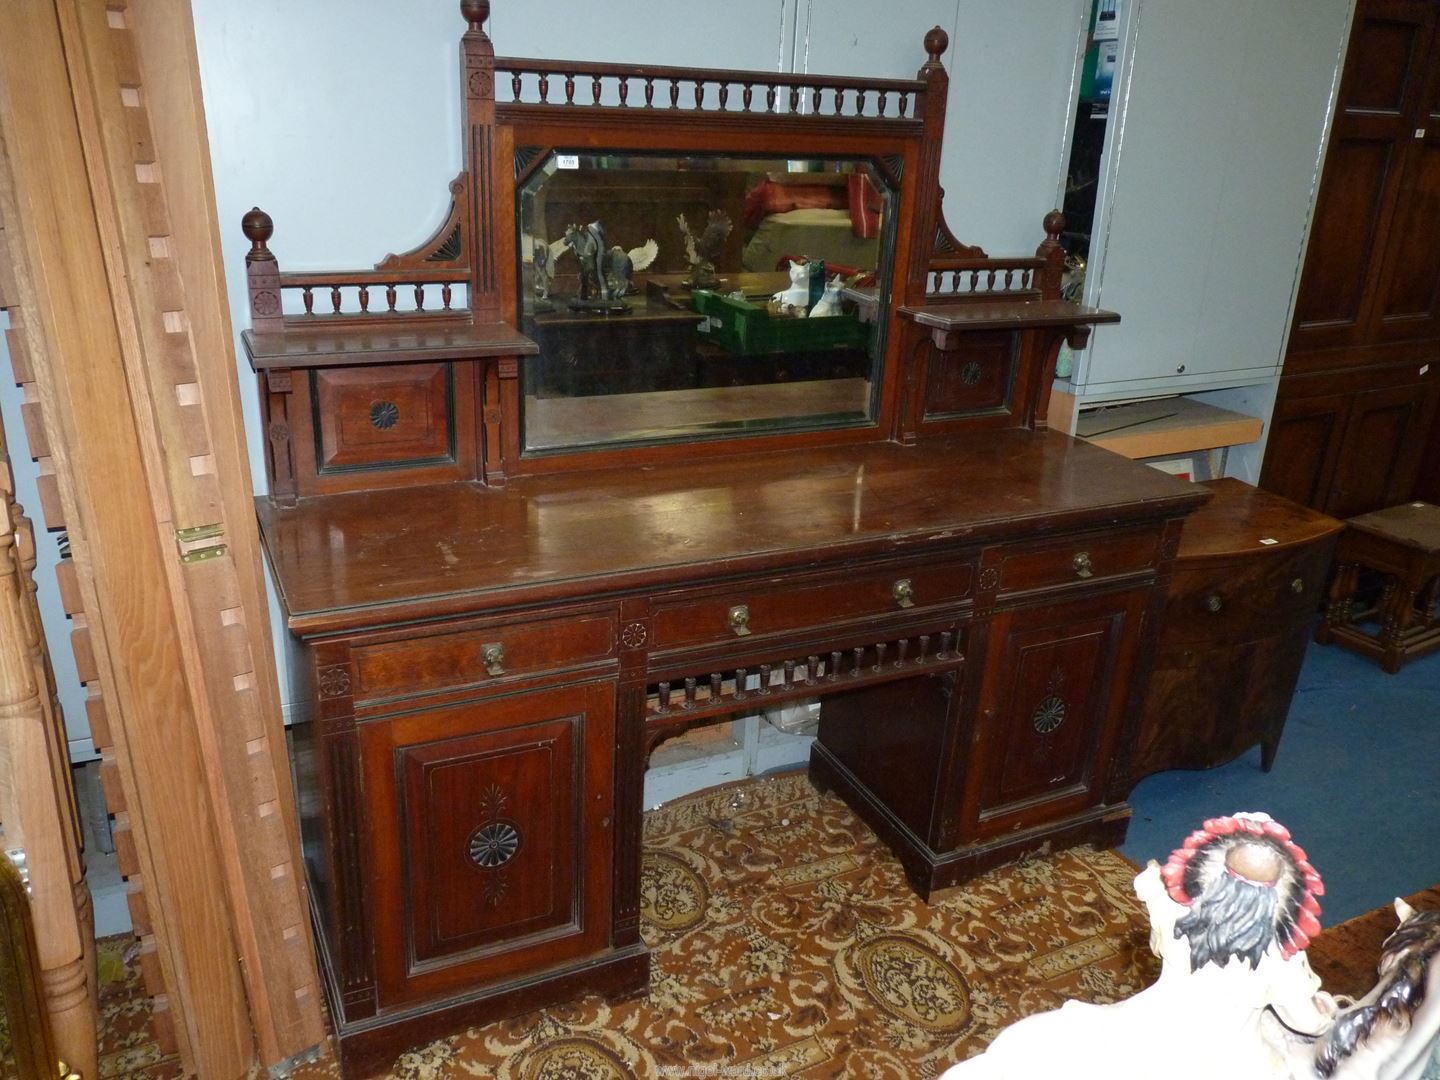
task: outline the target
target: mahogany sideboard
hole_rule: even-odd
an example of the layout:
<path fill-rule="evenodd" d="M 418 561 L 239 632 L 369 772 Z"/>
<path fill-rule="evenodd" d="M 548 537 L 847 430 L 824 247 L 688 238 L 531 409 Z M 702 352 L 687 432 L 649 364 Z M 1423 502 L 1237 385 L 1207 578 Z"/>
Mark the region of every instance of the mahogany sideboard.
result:
<path fill-rule="evenodd" d="M 1343 522 L 1230 477 L 1204 483 L 1214 497 L 1186 521 L 1159 629 L 1159 644 L 1132 758 L 1133 779 L 1174 768 L 1210 768 L 1227 762 L 1257 744 L 1261 747 L 1261 768 L 1268 773 L 1274 762 Z"/>
<path fill-rule="evenodd" d="M 488 3 L 463 0 L 464 162 L 449 216 L 429 242 L 363 271 L 283 273 L 269 245 L 275 224 L 258 208 L 245 216 L 251 328 L 242 335 L 264 408 L 269 495 L 257 503 L 263 541 L 300 659 L 293 676 L 311 704 L 291 734 L 306 867 L 326 989 L 345 1075 L 371 1075 L 407 1047 L 469 1025 L 585 992 L 641 993 L 649 968 L 640 933 L 642 780 L 650 750 L 663 739 L 756 706 L 819 697 L 822 716 L 809 774 L 847 800 L 895 850 L 921 896 L 1048 845 L 1119 842 L 1128 822 L 1129 755 L 1183 521 L 1206 491 L 1043 427 L 1059 347 L 1083 348 L 1091 326 L 1120 316 L 1061 300 L 1063 216 L 1049 214 L 1035 255 L 1002 259 L 956 240 L 941 217 L 938 169 L 947 87 L 944 31 L 930 30 L 916 79 L 880 80 L 498 58 L 484 29 Z M 824 201 L 796 269 L 751 270 L 738 262 L 750 221 L 800 197 Z M 793 273 L 843 300 L 770 294 Z M 645 214 L 603 200 L 630 188 L 647 193 Z M 823 266 L 828 236 L 851 262 Z"/>
<path fill-rule="evenodd" d="M 303 500 L 294 510 L 258 503 L 262 531 L 292 631 L 302 635 L 315 716 L 294 728 L 293 753 L 321 948 L 348 1073 L 382 1068 L 404 1046 L 538 1003 L 594 990 L 643 989 L 648 963 L 639 937 L 641 780 L 650 748 L 667 734 L 758 702 L 817 696 L 823 701 L 810 775 L 841 794 L 893 846 L 921 895 L 1050 844 L 1120 842 L 1127 826 L 1128 759 L 1150 640 L 1184 514 L 1204 497 L 1180 482 L 1058 433 L 1015 431 L 951 437 L 924 449 L 883 444 L 574 477 L 531 477 L 496 490 L 455 484 Z"/>

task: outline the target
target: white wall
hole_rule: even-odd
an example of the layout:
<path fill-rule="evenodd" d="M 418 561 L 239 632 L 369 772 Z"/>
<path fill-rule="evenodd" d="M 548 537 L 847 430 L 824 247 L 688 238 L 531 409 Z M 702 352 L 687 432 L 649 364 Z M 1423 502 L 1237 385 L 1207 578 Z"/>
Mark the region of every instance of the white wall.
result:
<path fill-rule="evenodd" d="M 460 169 L 458 42 L 464 27 L 456 0 L 249 0 L 192 0 L 231 305 L 237 332 L 248 324 L 240 217 L 257 204 L 277 221 L 272 246 L 286 270 L 361 268 L 424 240 L 440 224 L 448 206 L 447 184 Z M 941 25 L 952 37 L 945 61 L 952 74 L 943 174 L 949 223 L 961 239 L 999 253 L 1029 253 L 1042 238 L 1039 222 L 1056 201 L 1076 42 L 1088 0 L 902 0 L 879 13 L 870 0 L 732 0 L 720 5 L 647 0 L 605 5 L 581 0 L 495 0 L 489 31 L 502 55 L 903 77 L 912 77 L 925 59 L 922 41 L 930 26 Z M 256 490 L 266 490 L 257 394 L 246 392 L 243 403 Z M 247 389 L 255 383 L 242 357 L 239 376 Z M 291 702 L 282 670 L 282 698 Z M 276 641 L 287 640 L 277 620 Z"/>
<path fill-rule="evenodd" d="M 887 6 L 872 3 L 800 1 L 796 70 L 862 76 L 913 77 L 925 57 L 922 41 L 928 28 L 939 24 L 950 36 L 950 47 L 942 59 L 951 77 L 941 174 L 947 221 L 960 240 L 984 247 L 990 254 L 1030 254 L 1043 238 L 1041 219 L 1058 204 L 1076 53 L 1087 24 L 1089 0 L 906 0 Z"/>

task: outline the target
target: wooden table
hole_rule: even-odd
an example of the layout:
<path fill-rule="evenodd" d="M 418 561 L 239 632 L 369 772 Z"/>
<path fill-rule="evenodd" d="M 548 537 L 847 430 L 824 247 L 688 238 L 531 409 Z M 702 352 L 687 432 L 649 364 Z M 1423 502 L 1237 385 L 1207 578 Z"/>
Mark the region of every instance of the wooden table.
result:
<path fill-rule="evenodd" d="M 1363 654 L 1379 658 L 1383 671 L 1395 674 L 1408 659 L 1440 647 L 1440 620 L 1434 613 L 1440 587 L 1440 507 L 1424 502 L 1412 502 L 1351 518 L 1338 546 L 1336 575 L 1331 590 L 1326 619 L 1317 632 L 1316 640 L 1323 643 L 1337 642 Z M 1376 571 L 1385 578 L 1380 597 L 1374 607 L 1358 612 L 1354 606 L 1362 569 Z M 1372 619 L 1379 622 L 1378 632 L 1367 631 L 1361 624 Z"/>

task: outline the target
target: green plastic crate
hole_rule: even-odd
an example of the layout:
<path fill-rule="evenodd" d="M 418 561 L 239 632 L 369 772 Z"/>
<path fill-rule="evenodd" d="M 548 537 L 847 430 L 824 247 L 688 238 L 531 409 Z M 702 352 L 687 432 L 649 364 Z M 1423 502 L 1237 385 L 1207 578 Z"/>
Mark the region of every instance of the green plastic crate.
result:
<path fill-rule="evenodd" d="M 708 338 L 734 354 L 749 355 L 811 351 L 850 347 L 863 348 L 867 345 L 868 330 L 854 314 L 845 314 L 814 318 L 773 317 L 764 306 L 708 291 L 695 291 L 691 297 L 696 311 L 708 317 L 699 328 Z"/>

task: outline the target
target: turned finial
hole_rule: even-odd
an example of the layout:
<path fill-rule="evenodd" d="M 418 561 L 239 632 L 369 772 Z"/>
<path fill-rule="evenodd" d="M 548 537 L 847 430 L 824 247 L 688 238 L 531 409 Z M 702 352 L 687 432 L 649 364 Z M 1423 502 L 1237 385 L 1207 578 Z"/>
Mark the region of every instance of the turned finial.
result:
<path fill-rule="evenodd" d="M 941 26 L 937 25 L 925 34 L 924 45 L 928 55 L 928 64 L 939 64 L 941 55 L 948 49 L 949 40 L 948 35 Z"/>
<path fill-rule="evenodd" d="M 1057 209 L 1048 213 L 1043 220 L 1043 227 L 1048 240 L 1058 241 L 1066 226 L 1066 219 L 1064 213 Z"/>
<path fill-rule="evenodd" d="M 273 219 L 258 207 L 254 207 L 243 216 L 241 224 L 243 233 L 252 243 L 252 249 L 246 255 L 247 263 L 258 261 L 274 260 L 274 256 L 267 247 L 267 241 L 273 234 Z"/>
<path fill-rule="evenodd" d="M 483 24 L 490 16 L 490 5 L 489 0 L 461 0 L 460 6 L 461 12 L 469 25 L 469 30 L 478 33 L 483 33 Z"/>

